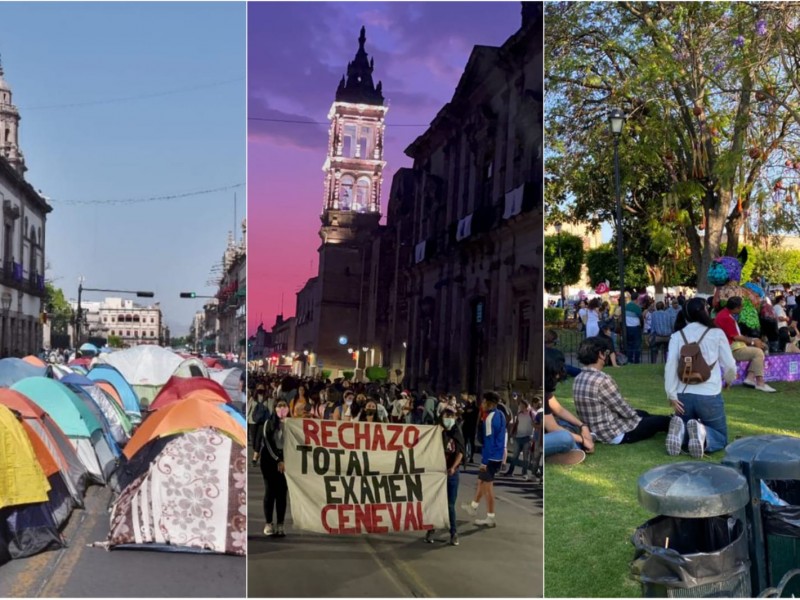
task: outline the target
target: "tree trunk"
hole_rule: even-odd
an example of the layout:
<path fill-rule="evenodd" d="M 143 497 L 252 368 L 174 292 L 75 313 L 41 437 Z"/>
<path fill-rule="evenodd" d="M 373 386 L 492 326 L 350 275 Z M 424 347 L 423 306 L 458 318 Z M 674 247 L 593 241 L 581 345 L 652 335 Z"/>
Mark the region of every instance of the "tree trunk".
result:
<path fill-rule="evenodd" d="M 663 300 L 664 292 L 664 277 L 663 270 L 660 265 L 648 265 L 648 274 L 651 282 L 654 286 L 655 290 L 655 300 L 658 301 Z"/>

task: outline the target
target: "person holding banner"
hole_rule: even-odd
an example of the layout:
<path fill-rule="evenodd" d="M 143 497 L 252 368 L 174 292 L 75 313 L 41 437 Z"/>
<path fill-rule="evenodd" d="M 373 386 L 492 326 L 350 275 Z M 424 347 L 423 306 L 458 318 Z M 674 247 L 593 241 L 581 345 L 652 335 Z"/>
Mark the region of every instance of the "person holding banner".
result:
<path fill-rule="evenodd" d="M 450 528 L 450 545 L 459 546 L 459 540 L 457 532 L 456 509 L 456 503 L 459 484 L 459 467 L 465 455 L 465 442 L 461 428 L 456 419 L 456 410 L 447 404 L 442 410 L 441 417 L 442 436 L 447 470 L 447 493 Z M 424 541 L 431 544 L 435 542 L 433 538 L 435 530 L 431 529 L 427 531 Z"/>
<path fill-rule="evenodd" d="M 386 419 L 382 418 L 378 410 L 378 405 L 376 401 L 372 399 L 366 401 L 366 404 L 364 410 L 362 410 L 357 421 L 384 423 L 388 422 Z"/>
<path fill-rule="evenodd" d="M 260 466 L 266 487 L 266 491 L 263 503 L 266 522 L 263 532 L 265 536 L 285 537 L 284 522 L 287 506 L 287 499 L 288 487 L 285 475 L 284 454 L 284 423 L 289 414 L 289 404 L 282 398 L 276 402 L 274 413 L 258 431 L 254 445 L 256 452 L 255 461 L 260 457 Z M 273 513 L 277 507 L 277 525 L 273 528 Z"/>
<path fill-rule="evenodd" d="M 483 403 L 487 413 L 486 417 L 480 425 L 483 430 L 482 462 L 478 476 L 479 482 L 475 498 L 471 503 L 462 504 L 462 508 L 472 516 L 476 516 L 481 498 L 486 497 L 487 513 L 487 518 L 475 520 L 475 524 L 490 527 L 496 527 L 495 514 L 495 501 L 493 485 L 495 476 L 499 472 L 506 457 L 507 433 L 507 427 L 505 415 L 498 407 L 501 399 L 497 393 L 489 391 L 483 393 Z"/>

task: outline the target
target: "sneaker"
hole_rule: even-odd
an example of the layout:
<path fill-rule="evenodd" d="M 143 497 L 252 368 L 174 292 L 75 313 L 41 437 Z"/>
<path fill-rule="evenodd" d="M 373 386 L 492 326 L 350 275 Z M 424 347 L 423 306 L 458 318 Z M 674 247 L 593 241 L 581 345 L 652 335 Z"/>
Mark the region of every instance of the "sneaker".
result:
<path fill-rule="evenodd" d="M 433 540 L 434 530 L 428 530 L 425 537 L 423 541 L 426 543 L 432 544 L 436 542 L 435 541 L 434 538 Z"/>
<path fill-rule="evenodd" d="M 477 525 L 492 528 L 496 527 L 496 523 L 495 518 L 487 516 L 485 519 L 480 519 L 473 521 Z"/>
<path fill-rule="evenodd" d="M 760 385 L 755 385 L 755 389 L 763 392 L 774 393 L 778 391 L 767 384 L 765 383 Z"/>
<path fill-rule="evenodd" d="M 459 539 L 458 534 L 452 534 L 450 537 L 450 545 L 455 546 L 459 546 Z"/>
<path fill-rule="evenodd" d="M 477 508 L 473 507 L 471 503 L 465 503 L 461 505 L 461 508 L 467 512 L 470 516 L 476 516 L 477 514 Z"/>
<path fill-rule="evenodd" d="M 285 533 L 284 526 L 283 524 L 278 524 L 276 527 L 275 537 L 285 537 Z"/>
<path fill-rule="evenodd" d="M 273 527 L 271 523 L 268 523 L 264 526 L 263 533 L 266 536 L 272 536 L 274 533 Z"/>
<path fill-rule="evenodd" d="M 703 458 L 706 438 L 706 427 L 697 420 L 688 420 L 687 427 L 689 437 L 688 446 L 689 452 L 692 458 L 699 459 Z"/>
<path fill-rule="evenodd" d="M 544 461 L 548 464 L 563 465 L 573 465 L 581 463 L 585 460 L 586 455 L 584 450 L 574 449 L 567 452 L 555 454 L 546 457 Z"/>
<path fill-rule="evenodd" d="M 676 456 L 680 454 L 685 434 L 685 425 L 682 419 L 677 415 L 672 417 L 666 438 L 666 445 L 667 453 L 671 456 Z"/>

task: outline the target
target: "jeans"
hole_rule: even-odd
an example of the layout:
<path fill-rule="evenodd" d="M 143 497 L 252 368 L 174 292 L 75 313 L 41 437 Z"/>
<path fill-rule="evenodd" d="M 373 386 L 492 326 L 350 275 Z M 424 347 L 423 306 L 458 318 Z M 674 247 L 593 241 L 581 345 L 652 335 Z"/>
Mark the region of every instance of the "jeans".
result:
<path fill-rule="evenodd" d="M 523 476 L 527 475 L 528 465 L 530 457 L 530 437 L 527 436 L 523 437 L 515 437 L 515 447 L 513 456 L 509 456 L 509 467 L 507 473 L 509 475 L 513 474 L 514 469 L 519 465 L 518 459 L 520 454 L 522 454 L 522 460 Z"/>
<path fill-rule="evenodd" d="M 260 467 L 266 484 L 266 492 L 263 501 L 263 506 L 266 523 L 271 524 L 273 519 L 273 512 L 277 507 L 277 524 L 282 525 L 284 522 L 287 505 L 287 500 L 288 486 L 285 474 L 278 472 L 278 463 L 269 455 L 268 451 L 264 450 L 261 455 Z"/>
<path fill-rule="evenodd" d="M 578 448 L 577 444 L 569 431 L 565 430 L 560 430 L 550 433 L 546 433 L 544 437 L 544 457 L 556 454 L 567 452 Z"/>
<path fill-rule="evenodd" d="M 642 329 L 640 326 L 632 327 L 626 325 L 626 355 L 630 363 L 635 364 L 639 364 L 641 361 L 642 333 Z"/>
<path fill-rule="evenodd" d="M 450 527 L 450 532 L 451 536 L 457 534 L 456 507 L 456 503 L 459 485 L 459 473 L 457 469 L 454 475 L 447 477 L 447 492 Z"/>
<path fill-rule="evenodd" d="M 678 393 L 678 400 L 684 404 L 684 414 L 680 416 L 685 423 L 692 419 L 700 421 L 706 428 L 706 452 L 711 453 L 725 448 L 728 442 L 727 425 L 723 400 L 721 394 L 710 396 L 687 393 Z"/>

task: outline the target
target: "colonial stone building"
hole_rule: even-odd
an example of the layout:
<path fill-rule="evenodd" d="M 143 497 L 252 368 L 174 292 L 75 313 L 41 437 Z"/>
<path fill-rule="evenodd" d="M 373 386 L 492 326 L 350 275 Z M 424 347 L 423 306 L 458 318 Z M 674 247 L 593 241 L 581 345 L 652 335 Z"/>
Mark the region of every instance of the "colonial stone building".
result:
<path fill-rule="evenodd" d="M 43 340 L 40 316 L 46 308 L 43 304 L 45 294 L 44 277 L 46 216 L 52 209 L 43 197 L 24 177 L 26 171 L 25 160 L 19 145 L 19 111 L 13 103 L 11 88 L 5 80 L 3 68 L 0 63 L 0 203 L 2 207 L 2 230 L 0 234 L 2 254 L 2 268 L 0 275 L 0 355 L 22 356 L 38 352 L 41 348 Z"/>
<path fill-rule="evenodd" d="M 217 302 L 216 306 L 218 327 L 215 348 L 217 352 L 245 357 L 246 329 L 246 224 L 242 222 L 242 241 L 237 244 L 231 234 L 222 260 L 223 273 L 216 296 Z"/>
<path fill-rule="evenodd" d="M 410 386 L 439 391 L 539 389 L 542 379 L 542 227 L 543 223 L 542 180 L 542 4 L 523 3 L 521 28 L 500 47 L 475 46 L 451 101 L 440 110 L 427 131 L 409 146 L 405 153 L 415 161 L 412 169 L 400 169 L 393 179 L 385 230 L 381 236 L 380 265 L 373 269 L 370 316 L 370 343 L 382 345 L 383 361 Z"/>
<path fill-rule="evenodd" d="M 366 309 L 370 284 L 369 275 L 373 268 L 373 240 L 379 233 L 381 185 L 382 181 L 385 116 L 388 109 L 384 103 L 381 82 L 374 83 L 372 75 L 374 66 L 365 49 L 366 35 L 362 26 L 358 41 L 359 47 L 338 87 L 328 117 L 331 122 L 327 155 L 324 165 L 324 193 L 321 219 L 318 275 L 309 280 L 297 296 L 296 327 L 297 353 L 302 363 L 301 372 L 314 373 L 321 369 L 335 373 L 353 369 L 354 363 L 349 348 L 360 348 L 367 342 L 368 316 Z"/>
<path fill-rule="evenodd" d="M 139 345 L 156 345 L 163 344 L 165 340 L 165 334 L 162 314 L 159 304 L 144 306 L 138 305 L 134 301 L 117 297 L 110 297 L 100 301 L 81 301 L 81 309 L 84 320 L 84 340 L 88 338 L 98 338 L 107 339 L 111 336 L 120 338 L 123 346 L 128 347 Z M 71 300 L 70 305 L 77 314 L 77 301 Z"/>

